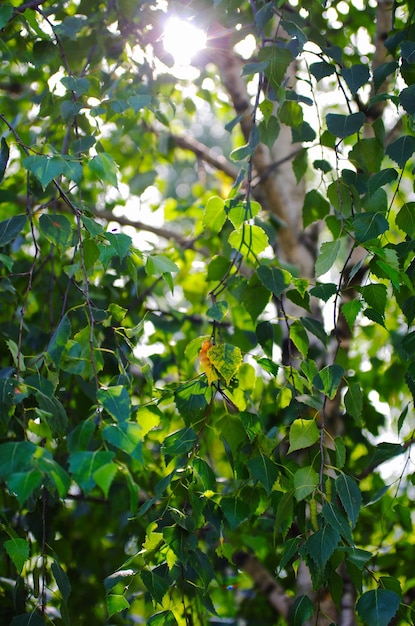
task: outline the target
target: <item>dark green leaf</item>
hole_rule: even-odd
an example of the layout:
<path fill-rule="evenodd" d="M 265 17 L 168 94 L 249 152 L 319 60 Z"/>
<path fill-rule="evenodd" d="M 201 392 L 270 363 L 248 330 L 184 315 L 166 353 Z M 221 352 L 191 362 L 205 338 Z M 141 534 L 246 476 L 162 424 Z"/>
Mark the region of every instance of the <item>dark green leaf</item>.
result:
<path fill-rule="evenodd" d="M 279 475 L 279 470 L 277 465 L 267 457 L 262 454 L 261 455 L 254 457 L 248 461 L 248 467 L 252 476 L 260 482 L 265 488 L 269 495 L 273 486 Z"/>
<path fill-rule="evenodd" d="M 406 135 L 399 138 L 387 146 L 386 150 L 386 154 L 393 160 L 397 163 L 400 168 L 404 168 L 405 164 L 411 157 L 415 151 L 415 137 L 410 135 Z"/>
<path fill-rule="evenodd" d="M 323 219 L 330 211 L 330 203 L 316 190 L 311 190 L 306 194 L 303 207 L 303 224 L 304 228 L 318 220 Z"/>
<path fill-rule="evenodd" d="M 313 616 L 314 612 L 314 606 L 312 602 L 309 597 L 305 595 L 302 595 L 297 597 L 294 603 L 290 609 L 289 614 L 290 623 L 293 626 L 301 626 Z"/>
<path fill-rule="evenodd" d="M 322 509 L 322 515 L 326 522 L 340 534 L 347 542 L 352 543 L 352 537 L 351 528 L 350 524 L 341 510 L 335 503 L 326 501 Z"/>
<path fill-rule="evenodd" d="M 141 579 L 156 602 L 162 604 L 163 598 L 170 588 L 170 581 L 165 575 L 165 569 L 161 567 L 157 567 L 152 570 L 144 569 L 140 572 Z"/>
<path fill-rule="evenodd" d="M 383 284 L 371 284 L 363 287 L 359 289 L 366 303 L 378 313 L 382 317 L 384 316 L 387 298 L 387 287 Z"/>
<path fill-rule="evenodd" d="M 363 395 L 360 386 L 358 382 L 348 381 L 348 389 L 345 395 L 344 399 L 346 411 L 351 415 L 358 425 L 362 425 Z"/>
<path fill-rule="evenodd" d="M 54 215 L 44 214 L 40 216 L 39 223 L 40 229 L 48 240 L 52 243 L 65 249 L 69 244 L 71 236 L 71 225 L 69 221 L 65 216 L 59 215 Z"/>
<path fill-rule="evenodd" d="M 392 618 L 396 613 L 399 607 L 400 599 L 398 595 L 392 591 L 384 589 L 375 589 L 364 593 L 357 602 L 356 607 L 358 613 L 362 620 L 369 626 L 388 626 Z"/>
<path fill-rule="evenodd" d="M 355 216 L 353 220 L 354 226 L 355 236 L 358 242 L 363 243 L 372 239 L 374 239 L 386 232 L 389 228 L 389 223 L 383 214 L 378 212 L 374 213 L 361 213 Z"/>
<path fill-rule="evenodd" d="M 52 157 L 37 155 L 33 155 L 23 159 L 23 164 L 28 170 L 34 174 L 41 184 L 44 190 L 51 181 L 58 178 L 65 171 L 65 161 L 60 157 Z"/>
<path fill-rule="evenodd" d="M 334 283 L 319 283 L 310 290 L 310 294 L 317 298 L 318 298 L 326 302 L 334 295 L 336 294 L 337 290 L 337 285 Z"/>
<path fill-rule="evenodd" d="M 71 332 L 71 325 L 69 320 L 67 316 L 65 315 L 60 322 L 53 335 L 50 341 L 48 346 L 47 351 L 51 357 L 54 362 L 56 367 L 58 367 L 60 360 L 65 348 L 67 342 L 70 336 Z"/>
<path fill-rule="evenodd" d="M 327 113 L 326 120 L 328 129 L 335 137 L 344 138 L 349 136 L 359 131 L 365 121 L 365 117 L 364 113 L 360 112 L 346 115 Z"/>
<path fill-rule="evenodd" d="M 326 347 L 329 338 L 324 328 L 324 325 L 320 321 L 310 317 L 300 317 L 301 321 L 305 329 L 314 335 L 318 339 L 320 340 L 322 344 Z"/>
<path fill-rule="evenodd" d="M 312 63 L 309 68 L 311 73 L 316 79 L 318 81 L 335 73 L 335 66 L 324 61 Z"/>
<path fill-rule="evenodd" d="M 53 561 L 51 567 L 52 572 L 61 594 L 65 602 L 67 601 L 69 596 L 71 592 L 71 585 L 67 574 L 60 565 L 57 561 Z"/>
<path fill-rule="evenodd" d="M 268 266 L 264 265 L 260 265 L 257 270 L 257 274 L 259 278 L 265 287 L 271 291 L 275 296 L 280 297 L 283 292 L 290 283 L 290 279 L 288 273 L 278 268 L 272 268 Z"/>
<path fill-rule="evenodd" d="M 357 92 L 362 86 L 368 82 L 370 76 L 368 66 L 363 64 L 353 65 L 353 66 L 349 68 L 343 69 L 342 74 L 350 91 L 353 97 Z"/>
<path fill-rule="evenodd" d="M 147 621 L 148 626 L 177 626 L 177 621 L 174 615 L 170 610 L 160 612 L 156 613 Z"/>
<path fill-rule="evenodd" d="M 4 246 L 10 242 L 17 237 L 17 236 L 22 230 L 26 222 L 26 215 L 17 215 L 10 218 L 0 222 L 0 247 Z"/>
<path fill-rule="evenodd" d="M 305 550 L 314 562 L 319 571 L 323 571 L 328 561 L 337 547 L 340 540 L 340 536 L 337 530 L 326 524 L 308 538 L 304 545 Z"/>
<path fill-rule="evenodd" d="M 251 512 L 249 504 L 236 497 L 223 497 L 220 502 L 220 506 L 226 519 L 229 524 L 230 529 L 233 530 L 248 518 Z"/>
<path fill-rule="evenodd" d="M 1 138 L 0 161 L 0 182 L 3 180 L 7 165 L 9 157 L 9 148 L 7 143 L 4 137 Z M 0 23 L 1 21 L 1 14 L 0 16 Z"/>
<path fill-rule="evenodd" d="M 132 241 L 131 237 L 123 233 L 114 233 L 108 232 L 104 235 L 111 245 L 111 247 L 116 255 L 122 260 L 124 259 L 130 250 L 131 245 Z"/>
<path fill-rule="evenodd" d="M 340 474 L 335 482 L 336 491 L 341 503 L 347 514 L 353 527 L 355 526 L 359 515 L 362 502 L 362 498 L 360 490 L 355 481 L 350 477 L 344 474 Z"/>
<path fill-rule="evenodd" d="M 164 454 L 170 456 L 181 455 L 190 452 L 194 446 L 197 440 L 197 436 L 192 427 L 186 427 L 175 432 L 167 436 L 165 440 L 164 439 L 163 450 Z"/>

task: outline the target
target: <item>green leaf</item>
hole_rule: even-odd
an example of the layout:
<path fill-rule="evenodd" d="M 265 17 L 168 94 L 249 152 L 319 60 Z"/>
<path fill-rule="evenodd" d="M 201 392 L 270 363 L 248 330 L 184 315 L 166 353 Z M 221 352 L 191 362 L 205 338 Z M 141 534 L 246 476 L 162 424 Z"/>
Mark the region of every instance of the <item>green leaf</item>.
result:
<path fill-rule="evenodd" d="M 99 180 L 114 187 L 118 187 L 117 172 L 117 167 L 112 156 L 106 153 L 101 152 L 88 161 L 87 162 L 87 166 L 95 176 Z"/>
<path fill-rule="evenodd" d="M 243 522 L 250 516 L 251 510 L 249 504 L 236 497 L 222 497 L 220 504 L 220 506 L 231 530 L 233 530 Z"/>
<path fill-rule="evenodd" d="M 185 454 L 192 450 L 197 440 L 197 436 L 192 427 L 185 427 L 167 436 L 164 441 L 162 449 L 165 456 L 173 456 Z"/>
<path fill-rule="evenodd" d="M 235 204 L 231 203 L 227 215 L 228 218 L 231 222 L 234 228 L 238 228 L 246 221 L 253 218 L 258 215 L 261 210 L 261 206 L 258 202 L 254 201 L 240 201 Z"/>
<path fill-rule="evenodd" d="M 356 610 L 363 621 L 369 626 L 387 626 L 398 610 L 400 602 L 399 596 L 392 591 L 385 589 L 376 589 L 365 592 L 358 600 L 356 606 Z"/>
<path fill-rule="evenodd" d="M 407 235 L 412 238 L 415 236 L 415 202 L 409 202 L 403 204 L 396 217 L 396 225 Z"/>
<path fill-rule="evenodd" d="M 298 450 L 310 447 L 316 443 L 319 440 L 320 434 L 319 430 L 314 420 L 300 418 L 293 421 L 290 428 L 289 437 L 290 446 L 288 452 L 290 454 Z"/>
<path fill-rule="evenodd" d="M 386 151 L 386 155 L 388 156 L 397 163 L 399 167 L 403 169 L 406 163 L 411 157 L 415 151 L 415 137 L 411 135 L 406 135 L 399 138 L 387 146 Z"/>
<path fill-rule="evenodd" d="M 347 519 L 339 507 L 335 503 L 326 501 L 322 509 L 322 515 L 326 522 L 342 536 L 347 542 L 352 543 L 352 536 L 351 527 Z"/>
<path fill-rule="evenodd" d="M 320 340 L 323 346 L 327 347 L 327 345 L 329 338 L 324 328 L 324 325 L 320 321 L 310 317 L 301 317 L 301 322 L 306 330 L 313 334 L 316 338 Z"/>
<path fill-rule="evenodd" d="M 273 293 L 276 297 L 280 297 L 285 289 L 290 285 L 291 279 L 289 273 L 278 268 L 272 267 L 272 268 L 266 265 L 259 265 L 257 272 L 259 278 L 263 285 Z"/>
<path fill-rule="evenodd" d="M 64 173 L 65 167 L 65 162 L 63 158 L 59 157 L 53 157 L 38 155 L 34 155 L 26 157 L 22 160 L 23 164 L 28 170 L 34 174 L 41 184 L 44 190 L 52 180 L 59 178 L 60 175 Z"/>
<path fill-rule="evenodd" d="M 65 349 L 66 344 L 70 336 L 71 332 L 71 325 L 68 317 L 64 315 L 58 326 L 52 336 L 48 346 L 47 351 L 52 359 L 56 367 L 58 367 L 62 355 Z"/>
<path fill-rule="evenodd" d="M 319 255 L 316 260 L 315 269 L 316 278 L 322 275 L 327 273 L 334 265 L 341 247 L 341 238 L 331 242 L 323 242 L 321 246 Z"/>
<path fill-rule="evenodd" d="M 179 270 L 178 266 L 172 261 L 167 257 L 163 255 L 148 255 L 146 263 L 145 268 L 147 275 L 161 275 L 165 273 L 178 272 Z"/>
<path fill-rule="evenodd" d="M 295 320 L 290 327 L 290 339 L 295 346 L 304 358 L 308 355 L 309 343 L 308 337 L 303 325 L 300 320 Z"/>
<path fill-rule="evenodd" d="M 369 81 L 370 75 L 369 70 L 367 65 L 360 64 L 356 64 L 351 67 L 342 70 L 342 74 L 351 93 L 353 97 L 354 97 L 359 89 L 365 84 Z"/>
<path fill-rule="evenodd" d="M 130 397 L 126 388 L 121 385 L 102 388 L 97 391 L 97 400 L 102 406 L 117 422 L 121 422 L 129 420 L 131 415 Z"/>
<path fill-rule="evenodd" d="M 15 494 L 21 507 L 25 502 L 37 489 L 41 483 L 43 476 L 41 472 L 37 470 L 31 470 L 26 472 L 17 472 L 11 475 L 7 480 L 7 485 L 11 492 Z"/>
<path fill-rule="evenodd" d="M 0 8 L 0 29 L 3 29 L 7 24 L 11 18 L 13 14 L 13 6 L 10 4 L 3 4 Z"/>
<path fill-rule="evenodd" d="M 65 602 L 67 601 L 69 596 L 71 592 L 71 585 L 67 574 L 60 565 L 57 561 L 53 561 L 51 567 L 52 572 L 60 592 Z"/>
<path fill-rule="evenodd" d="M 36 447 L 34 443 L 27 441 L 20 441 L 18 442 L 9 442 L 0 444 L 0 476 L 5 480 L 6 480 L 15 473 L 27 471 L 32 467 L 32 458 L 36 451 Z"/>
<path fill-rule="evenodd" d="M 326 302 L 334 295 L 337 293 L 338 286 L 334 283 L 319 283 L 310 290 L 310 294 L 317 298 L 318 298 Z"/>
<path fill-rule="evenodd" d="M 284 78 L 287 69 L 292 60 L 292 54 L 287 48 L 279 47 L 275 45 L 261 47 L 258 54 L 258 60 L 261 62 L 267 61 L 267 67 L 263 70 L 272 87 L 277 90 Z"/>
<path fill-rule="evenodd" d="M 361 426 L 362 424 L 363 395 L 360 386 L 358 382 L 354 382 L 349 380 L 347 384 L 348 384 L 348 389 L 345 395 L 344 401 L 346 410 L 349 415 L 351 415 L 358 425 Z"/>
<path fill-rule="evenodd" d="M 356 240 L 361 243 L 374 239 L 386 232 L 389 228 L 389 223 L 382 213 L 367 212 L 356 215 L 353 219 L 354 228 Z"/>
<path fill-rule="evenodd" d="M 242 354 L 240 348 L 231 344 L 225 343 L 213 345 L 209 350 L 207 354 L 212 364 L 220 375 L 225 381 L 228 386 L 232 378 L 237 372 L 242 362 Z"/>
<path fill-rule="evenodd" d="M 264 487 L 268 495 L 269 495 L 280 473 L 277 465 L 263 454 L 261 454 L 249 460 L 247 464 L 250 472 L 254 478 L 258 480 Z"/>
<path fill-rule="evenodd" d="M 387 168 L 373 174 L 370 178 L 368 182 L 368 191 L 370 195 L 373 195 L 378 189 L 395 181 L 398 177 L 398 172 L 393 168 Z"/>
<path fill-rule="evenodd" d="M 346 115 L 328 113 L 326 116 L 326 121 L 328 129 L 334 136 L 342 139 L 358 132 L 364 123 L 365 119 L 364 113 L 360 112 Z"/>
<path fill-rule="evenodd" d="M 62 466 L 58 462 L 54 460 L 50 452 L 43 448 L 38 448 L 35 455 L 37 468 L 45 475 L 48 476 L 57 489 L 58 495 L 62 498 L 66 496 L 70 487 L 70 478 Z"/>
<path fill-rule="evenodd" d="M 12 538 L 12 539 L 5 541 L 3 545 L 8 555 L 12 561 L 17 571 L 20 575 L 24 566 L 29 557 L 30 551 L 29 543 L 26 539 L 18 538 Z"/>
<path fill-rule="evenodd" d="M 169 591 L 170 587 L 170 582 L 167 577 L 162 576 L 158 573 L 162 571 L 161 568 L 155 568 L 152 570 L 144 569 L 140 572 L 140 576 L 145 586 L 148 590 L 156 602 L 162 603 L 164 595 Z"/>
<path fill-rule="evenodd" d="M 363 305 L 361 301 L 357 299 L 349 301 L 343 304 L 341 310 L 351 331 L 353 328 L 357 317 L 359 313 L 362 309 Z"/>
<path fill-rule="evenodd" d="M 198 378 L 198 379 L 190 381 L 179 386 L 176 390 L 174 395 L 176 407 L 181 415 L 192 423 L 194 423 L 202 419 L 205 414 L 206 408 L 211 400 L 212 395 L 212 391 L 206 380 L 202 378 Z"/>
<path fill-rule="evenodd" d="M 114 452 L 104 451 L 79 451 L 71 454 L 69 458 L 69 467 L 74 479 L 84 491 L 87 496 L 94 487 L 95 487 L 96 483 L 94 476 L 95 472 L 101 467 L 111 462 L 114 456 Z"/>
<path fill-rule="evenodd" d="M 366 303 L 371 307 L 382 317 L 384 316 L 387 298 L 387 287 L 383 284 L 371 284 L 360 288 L 359 289 Z"/>
<path fill-rule="evenodd" d="M 335 481 L 336 491 L 341 503 L 349 518 L 353 528 L 357 522 L 362 502 L 362 498 L 360 490 L 356 483 L 351 477 L 344 474 L 340 474 Z"/>
<path fill-rule="evenodd" d="M 22 214 L 21 215 L 17 215 L 5 220 L 0 223 L 0 247 L 4 246 L 14 240 L 17 236 L 22 230 L 26 223 L 27 216 Z"/>
<path fill-rule="evenodd" d="M 316 190 L 311 190 L 306 194 L 302 211 L 303 217 L 303 227 L 305 228 L 309 225 L 317 221 L 322 219 L 330 213 L 330 203 Z"/>
<path fill-rule="evenodd" d="M 325 367 L 314 377 L 313 384 L 317 389 L 329 398 L 334 399 L 344 374 L 344 368 L 337 364 L 333 364 Z"/>
<path fill-rule="evenodd" d="M 206 311 L 206 315 L 214 321 L 221 322 L 225 316 L 228 310 L 228 305 L 226 301 L 218 301 L 211 307 Z"/>
<path fill-rule="evenodd" d="M 76 77 L 72 75 L 72 76 L 63 77 L 60 82 L 69 90 L 75 92 L 78 97 L 89 92 L 90 88 L 90 82 L 88 78 L 82 77 Z"/>
<path fill-rule="evenodd" d="M 340 540 L 340 536 L 337 530 L 326 524 L 325 524 L 316 532 L 310 536 L 304 544 L 304 548 L 308 555 L 311 557 L 319 571 L 322 572 L 327 564 L 328 561 L 337 547 Z"/>
<path fill-rule="evenodd" d="M 335 66 L 324 61 L 312 63 L 309 68 L 310 72 L 316 79 L 318 81 L 335 73 L 336 69 Z"/>
<path fill-rule="evenodd" d="M 168 610 L 160 612 L 153 615 L 147 622 L 148 626 L 177 626 L 177 621 L 172 612 Z"/>
<path fill-rule="evenodd" d="M 114 463 L 109 463 L 109 464 L 102 466 L 97 470 L 94 473 L 93 477 L 97 485 L 101 488 L 103 492 L 105 497 L 108 498 L 110 488 L 116 475 L 118 471 L 118 465 Z M 141 450 L 140 452 L 140 461 L 141 459 Z M 131 456 L 135 458 L 133 453 Z M 124 450 L 126 448 L 121 448 Z"/>
<path fill-rule="evenodd" d="M 293 481 L 294 487 L 295 492 L 294 493 L 295 499 L 299 502 L 305 498 L 313 492 L 318 485 L 319 481 L 319 477 L 316 471 L 311 466 L 307 466 L 299 469 L 295 472 Z"/>
<path fill-rule="evenodd" d="M 294 604 L 290 607 L 289 615 L 290 625 L 295 626 L 301 626 L 307 621 L 314 615 L 314 606 L 310 598 L 306 595 L 301 595 L 296 598 Z"/>
<path fill-rule="evenodd" d="M 59 215 L 54 215 L 44 214 L 40 216 L 39 223 L 40 228 L 45 237 L 52 243 L 63 248 L 68 247 L 71 237 L 71 224 L 65 216 Z"/>
<path fill-rule="evenodd" d="M 105 427 L 102 433 L 103 439 L 114 446 L 138 461 L 143 463 L 142 452 L 142 441 L 143 437 L 141 428 L 137 423 L 124 421 L 118 424 L 111 424 Z M 94 471 L 94 480 L 98 483 L 96 477 L 98 472 Z M 98 477 L 101 481 L 106 477 L 104 477 L 98 473 Z"/>
<path fill-rule="evenodd" d="M 411 115 L 415 114 L 415 85 L 410 85 L 410 86 L 402 90 L 399 95 L 399 100 L 402 106 L 410 116 Z"/>
<path fill-rule="evenodd" d="M 3 180 L 5 173 L 9 157 L 9 148 L 7 143 L 4 137 L 1 138 L 0 159 L 0 182 Z M 1 20 L 1 14 L 0 16 L 0 22 Z"/>
<path fill-rule="evenodd" d="M 124 233 L 116 233 L 106 232 L 105 237 L 110 244 L 113 252 L 122 260 L 124 259 L 130 250 L 132 242 L 132 238 Z"/>
<path fill-rule="evenodd" d="M 110 617 L 130 607 L 130 603 L 128 601 L 123 595 L 113 594 L 109 594 L 106 599 L 108 615 Z"/>
<path fill-rule="evenodd" d="M 241 227 L 231 233 L 228 239 L 230 245 L 242 254 L 248 256 L 252 254 L 256 256 L 267 248 L 269 244 L 268 237 L 264 230 L 260 226 L 247 224 L 244 223 Z"/>

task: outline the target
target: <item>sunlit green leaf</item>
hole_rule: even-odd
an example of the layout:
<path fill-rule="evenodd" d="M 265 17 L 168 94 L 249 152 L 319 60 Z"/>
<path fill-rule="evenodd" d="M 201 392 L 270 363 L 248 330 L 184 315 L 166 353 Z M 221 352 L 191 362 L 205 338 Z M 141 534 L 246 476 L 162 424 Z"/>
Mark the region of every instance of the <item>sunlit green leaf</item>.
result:
<path fill-rule="evenodd" d="M 320 436 L 319 430 L 314 420 L 298 418 L 291 424 L 289 435 L 289 440 L 290 444 L 288 452 L 291 453 L 301 449 L 310 447 L 318 441 Z"/>
<path fill-rule="evenodd" d="M 20 574 L 28 558 L 29 558 L 30 550 L 29 542 L 25 539 L 19 538 L 14 538 L 4 542 L 4 547 L 8 555 L 12 561 L 18 573 Z"/>

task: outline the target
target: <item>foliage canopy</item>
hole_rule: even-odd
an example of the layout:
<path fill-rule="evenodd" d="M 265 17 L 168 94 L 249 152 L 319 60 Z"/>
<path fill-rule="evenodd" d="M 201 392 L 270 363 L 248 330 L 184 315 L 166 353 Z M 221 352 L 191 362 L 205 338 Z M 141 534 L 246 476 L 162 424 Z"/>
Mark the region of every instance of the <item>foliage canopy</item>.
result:
<path fill-rule="evenodd" d="M 253 624 L 331 624 L 415 624 L 414 603 L 411 451 L 415 386 L 415 210 L 413 179 L 415 144 L 415 22 L 413 2 L 383 0 L 362 2 L 295 0 L 93 1 L 50 2 L 9 0 L 1 3 L 0 299 L 0 617 L 4 624 Z M 192 22 L 207 35 L 207 43 L 184 72 L 163 45 L 163 30 L 170 15 Z"/>

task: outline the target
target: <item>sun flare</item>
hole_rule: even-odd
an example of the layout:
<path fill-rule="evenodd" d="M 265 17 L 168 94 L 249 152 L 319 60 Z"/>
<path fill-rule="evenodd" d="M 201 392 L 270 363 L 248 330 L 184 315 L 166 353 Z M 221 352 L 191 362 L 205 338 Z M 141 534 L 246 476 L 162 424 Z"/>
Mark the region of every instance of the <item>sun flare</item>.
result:
<path fill-rule="evenodd" d="M 163 40 L 165 50 L 173 56 L 175 65 L 182 66 L 190 65 L 192 58 L 201 50 L 206 47 L 206 35 L 203 31 L 192 24 L 177 17 L 173 17 L 167 21 L 164 31 Z"/>

